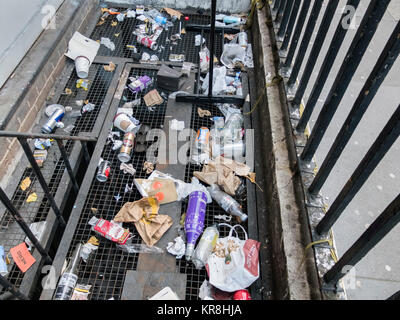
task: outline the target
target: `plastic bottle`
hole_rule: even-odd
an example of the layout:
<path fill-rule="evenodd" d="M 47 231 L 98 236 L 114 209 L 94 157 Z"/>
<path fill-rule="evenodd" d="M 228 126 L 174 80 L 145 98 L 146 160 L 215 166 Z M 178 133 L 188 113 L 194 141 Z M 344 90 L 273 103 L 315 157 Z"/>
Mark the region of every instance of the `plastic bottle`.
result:
<path fill-rule="evenodd" d="M 188 206 L 186 213 L 184 229 L 185 229 L 187 243 L 185 256 L 187 261 L 190 261 L 192 257 L 197 239 L 201 234 L 203 232 L 207 201 L 207 196 L 205 192 L 201 191 L 195 191 L 191 193 L 190 192 Z"/>
<path fill-rule="evenodd" d="M 203 268 L 206 263 L 208 258 L 214 249 L 219 236 L 219 232 L 216 224 L 215 224 L 205 229 L 199 242 L 195 250 L 193 257 L 193 262 L 196 268 L 199 269 Z"/>
<path fill-rule="evenodd" d="M 78 266 L 80 259 L 80 253 L 82 244 L 78 244 L 75 249 L 72 256 L 70 261 L 67 267 L 63 273 L 59 281 L 55 294 L 54 300 L 70 300 L 71 297 L 78 279 Z"/>
<path fill-rule="evenodd" d="M 239 203 L 233 198 L 229 195 L 221 190 L 216 184 L 212 184 L 211 186 L 206 189 L 210 192 L 212 198 L 228 213 L 239 218 L 241 222 L 247 220 L 248 216 L 244 214 L 240 207 Z"/>
<path fill-rule="evenodd" d="M 244 22 L 244 20 L 238 17 L 232 16 L 225 16 L 222 21 L 227 24 L 237 23 L 239 24 L 243 24 Z"/>
<path fill-rule="evenodd" d="M 241 131 L 243 124 L 243 115 L 238 113 L 232 113 L 228 118 L 225 124 L 223 131 L 224 141 L 229 142 L 238 142 L 241 140 L 242 136 Z"/>

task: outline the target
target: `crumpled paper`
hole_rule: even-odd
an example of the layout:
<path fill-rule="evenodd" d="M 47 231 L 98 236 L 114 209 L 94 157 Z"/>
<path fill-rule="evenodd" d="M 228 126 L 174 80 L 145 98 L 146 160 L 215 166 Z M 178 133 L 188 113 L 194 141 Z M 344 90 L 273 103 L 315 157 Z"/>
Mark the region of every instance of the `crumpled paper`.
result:
<path fill-rule="evenodd" d="M 133 222 L 138 232 L 146 244 L 150 246 L 153 246 L 171 226 L 173 222 L 172 218 L 167 215 L 158 214 L 159 208 L 159 203 L 157 199 L 152 197 L 145 197 L 138 201 L 125 203 L 116 216 L 115 215 L 114 221 L 119 222 Z"/>
<path fill-rule="evenodd" d="M 212 115 L 210 111 L 209 110 L 205 110 L 199 107 L 198 106 L 197 110 L 199 117 L 210 116 Z"/>
<path fill-rule="evenodd" d="M 239 186 L 241 182 L 238 176 L 242 176 L 248 178 L 253 182 L 255 181 L 255 173 L 250 172 L 250 168 L 246 165 L 235 161 L 230 159 L 219 156 L 214 161 L 210 161 L 204 165 L 202 171 L 196 171 L 192 174 L 200 180 L 210 185 L 215 184 L 219 185 L 225 192 L 234 197 L 236 191 Z"/>
<path fill-rule="evenodd" d="M 173 255 L 177 256 L 176 257 L 176 259 L 181 259 L 185 253 L 186 247 L 185 243 L 181 236 L 179 236 L 174 239 L 174 242 L 169 242 L 167 246 L 167 251 Z"/>
<path fill-rule="evenodd" d="M 124 173 L 124 174 L 128 173 L 132 175 L 135 175 L 136 171 L 135 167 L 134 169 L 132 163 L 129 164 L 125 163 L 121 163 L 120 168 Z"/>

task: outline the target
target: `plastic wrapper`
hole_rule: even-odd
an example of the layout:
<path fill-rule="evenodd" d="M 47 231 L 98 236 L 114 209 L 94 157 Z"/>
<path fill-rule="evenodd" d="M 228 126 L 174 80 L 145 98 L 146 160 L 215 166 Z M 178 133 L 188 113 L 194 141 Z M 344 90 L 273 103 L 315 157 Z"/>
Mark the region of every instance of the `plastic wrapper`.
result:
<path fill-rule="evenodd" d="M 168 252 L 173 255 L 176 256 L 176 259 L 181 259 L 185 253 L 186 247 L 184 239 L 180 236 L 179 236 L 174 239 L 174 242 L 169 242 L 166 249 L 167 249 Z"/>
<path fill-rule="evenodd" d="M 227 88 L 226 81 L 225 76 L 226 78 L 226 71 L 227 71 L 225 66 L 217 68 L 214 68 L 213 77 L 213 92 L 212 90 L 213 95 L 217 95 L 223 93 Z M 204 79 L 202 85 L 202 87 L 204 94 L 208 94 L 209 78 L 209 72 Z"/>
<path fill-rule="evenodd" d="M 246 49 L 244 48 L 240 45 L 236 43 L 230 43 L 224 45 L 224 49 L 220 59 L 221 63 L 227 67 L 228 68 L 234 68 L 235 63 L 239 61 L 239 62 L 243 62 L 245 61 L 246 53 Z"/>
<path fill-rule="evenodd" d="M 207 47 L 205 47 L 201 49 L 199 53 L 200 63 L 200 69 L 202 73 L 206 73 L 209 68 L 210 51 L 209 50 Z"/>
<path fill-rule="evenodd" d="M 100 45 L 101 44 L 105 46 L 112 51 L 116 50 L 115 49 L 115 44 L 108 38 L 101 37 Z"/>
<path fill-rule="evenodd" d="M 233 107 L 235 106 L 227 103 L 223 104 L 218 104 L 217 106 L 218 108 L 227 120 L 232 114 L 236 113 L 240 114 L 242 113 L 240 109 Z"/>
<path fill-rule="evenodd" d="M 89 289 L 90 290 L 92 286 L 90 285 L 77 284 L 74 289 L 71 299 L 72 300 L 88 300 L 88 297 L 90 293 Z"/>
<path fill-rule="evenodd" d="M 29 227 L 32 232 L 36 238 L 40 241 L 41 239 L 46 226 L 46 221 L 43 221 L 39 222 L 31 223 Z M 31 250 L 32 248 L 32 243 L 27 236 L 25 239 L 25 243 L 27 244 L 28 250 Z"/>

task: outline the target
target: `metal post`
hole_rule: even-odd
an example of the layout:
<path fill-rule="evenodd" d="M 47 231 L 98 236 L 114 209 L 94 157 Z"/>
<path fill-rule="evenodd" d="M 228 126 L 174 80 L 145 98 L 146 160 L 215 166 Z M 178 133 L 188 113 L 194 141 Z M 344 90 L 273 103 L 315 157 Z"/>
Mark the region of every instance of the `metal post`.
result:
<path fill-rule="evenodd" d="M 296 26 L 292 41 L 289 48 L 289 51 L 284 64 L 283 67 L 287 69 L 290 68 L 299 40 L 307 15 L 310 6 L 310 2 L 306 0 L 303 4 L 298 20 Z M 314 12 L 314 8 L 318 8 L 318 4 L 320 4 L 319 8 L 321 8 L 322 3 L 323 2 L 319 0 L 315 0 L 314 6 L 313 10 L 309 19 L 314 19 L 313 12 Z M 312 32 L 312 30 L 307 30 L 309 26 L 309 22 L 307 26 L 306 32 Z M 315 16 L 315 20 L 316 22 L 316 18 Z M 304 41 L 304 36 L 303 39 Z"/>
<path fill-rule="evenodd" d="M 273 12 L 277 11 L 281 3 L 281 0 L 275 0 L 274 4 L 273 5 L 272 11 L 275 11 Z"/>
<path fill-rule="evenodd" d="M 294 25 L 295 25 L 296 20 L 300 6 L 300 0 L 295 0 L 291 13 L 286 31 L 284 37 L 283 42 L 280 48 L 281 51 L 286 51 L 288 47 L 291 37 Z M 303 25 L 306 17 L 308 8 L 310 4 L 310 2 L 309 1 L 305 1 L 302 7 L 302 12 L 300 12 L 304 14 L 304 19 L 302 22 L 299 18 L 298 24 L 299 24 Z M 304 13 L 304 7 L 308 7 L 307 8 Z"/>
<path fill-rule="evenodd" d="M 371 225 L 331 269 L 323 277 L 327 284 L 336 284 L 340 278 L 347 274 L 342 272 L 345 266 L 354 266 L 381 240 L 400 222 L 400 194 L 384 211 Z"/>
<path fill-rule="evenodd" d="M 27 297 L 18 290 L 17 290 L 13 284 L 12 284 L 5 278 L 1 275 L 0 276 L 0 285 L 10 292 L 17 298 L 21 300 L 29 300 Z"/>
<path fill-rule="evenodd" d="M 66 224 L 56 203 L 45 180 L 35 159 L 27 141 L 25 138 L 18 138 L 19 141 L 32 167 L 49 201 L 51 206 L 55 213 L 58 219 L 61 226 L 64 228 Z"/>
<path fill-rule="evenodd" d="M 81 143 L 82 148 L 83 152 L 83 154 L 86 164 L 89 164 L 90 162 L 90 155 L 88 150 L 87 143 L 84 141 L 80 141 Z"/>
<path fill-rule="evenodd" d="M 281 21 L 283 12 L 287 2 L 289 1 L 285 0 L 281 0 L 279 4 L 278 10 L 276 14 L 275 21 L 275 22 L 279 22 Z"/>
<path fill-rule="evenodd" d="M 333 18 L 336 10 L 338 6 L 338 1 L 329 1 L 326 9 L 323 16 L 318 32 L 313 45 L 307 62 L 300 82 L 296 94 L 295 98 L 293 100 L 292 104 L 298 106 L 300 103 L 316 63 L 317 59 L 319 55 L 326 37 L 328 31 L 332 23 Z M 296 61 L 287 84 L 289 87 L 293 86 L 296 81 L 298 75 L 300 70 L 301 64 Z M 303 56 L 301 57 L 301 61 L 303 60 L 307 49 L 307 47 L 303 47 Z M 339 22 L 335 35 L 336 36 L 339 30 L 343 31 Z M 358 5 L 359 0 L 349 0 L 349 2 L 354 2 Z M 309 43 L 311 36 L 311 31 L 307 38 Z M 334 36 L 331 46 L 336 41 Z M 315 20 L 317 19 L 315 16 Z M 316 21 L 314 23 L 315 26 Z M 345 32 L 348 30 L 344 30 Z"/>
<path fill-rule="evenodd" d="M 353 106 L 347 118 L 328 153 L 323 163 L 308 190 L 313 194 L 317 194 L 320 190 L 328 177 L 331 171 L 351 137 L 381 85 L 400 53 L 400 22 L 398 22 L 376 64 Z"/>
<path fill-rule="evenodd" d="M 77 195 L 79 191 L 79 186 L 74 175 L 71 165 L 69 161 L 67 153 L 64 146 L 63 141 L 59 140 L 56 140 L 57 143 L 62 157 L 68 172 L 75 192 L 76 192 Z"/>
<path fill-rule="evenodd" d="M 341 214 L 357 193 L 393 144 L 400 135 L 400 104 L 397 109 L 388 122 L 376 140 L 358 166 L 322 219 L 316 227 L 316 230 L 320 235 L 328 231 L 340 216 Z"/>
<path fill-rule="evenodd" d="M 279 28 L 277 35 L 277 39 L 278 41 L 282 41 L 284 36 L 292 9 L 294 2 L 291 0 L 290 1 L 286 1 L 286 3 L 283 15 Z"/>
<path fill-rule="evenodd" d="M 210 42 L 210 52 L 209 73 L 209 77 L 208 96 L 210 97 L 212 96 L 213 86 L 213 73 L 214 59 L 215 45 L 214 41 L 215 37 L 215 31 L 216 11 L 216 0 L 212 0 L 211 7 L 211 23 L 210 38 L 209 36 Z"/>
<path fill-rule="evenodd" d="M 319 145 L 331 120 L 333 117 L 360 63 L 369 44 L 373 37 L 390 1 L 391 0 L 373 0 L 370 4 L 354 39 L 343 63 L 337 75 L 316 122 L 314 126 L 311 134 L 301 155 L 301 159 L 305 161 L 310 161 Z"/>
<path fill-rule="evenodd" d="M 42 256 L 47 264 L 51 264 L 52 260 L 44 248 L 43 248 L 38 240 L 32 232 L 27 224 L 24 220 L 23 218 L 7 196 L 3 189 L 0 186 L 0 199 L 10 213 L 18 224 L 21 227 L 25 234 L 32 243 L 38 250 L 39 252 Z"/>

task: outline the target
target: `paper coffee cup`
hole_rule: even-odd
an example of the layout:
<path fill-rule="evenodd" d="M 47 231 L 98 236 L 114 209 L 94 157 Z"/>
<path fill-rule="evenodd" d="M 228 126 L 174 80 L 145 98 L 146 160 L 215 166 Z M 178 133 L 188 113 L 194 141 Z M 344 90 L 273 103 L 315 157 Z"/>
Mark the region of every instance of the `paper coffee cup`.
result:
<path fill-rule="evenodd" d="M 90 64 L 90 61 L 86 57 L 80 56 L 75 59 L 75 66 L 78 77 L 82 79 L 87 78 L 88 76 Z"/>
<path fill-rule="evenodd" d="M 123 113 L 120 113 L 116 115 L 114 119 L 114 126 L 123 131 L 124 132 L 133 132 L 133 130 L 137 127 L 131 120 L 127 114 Z"/>

